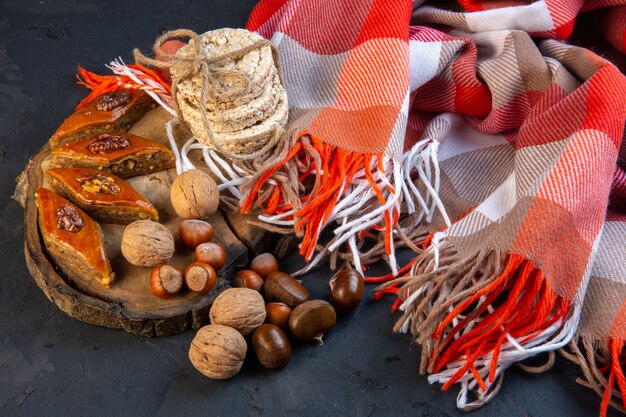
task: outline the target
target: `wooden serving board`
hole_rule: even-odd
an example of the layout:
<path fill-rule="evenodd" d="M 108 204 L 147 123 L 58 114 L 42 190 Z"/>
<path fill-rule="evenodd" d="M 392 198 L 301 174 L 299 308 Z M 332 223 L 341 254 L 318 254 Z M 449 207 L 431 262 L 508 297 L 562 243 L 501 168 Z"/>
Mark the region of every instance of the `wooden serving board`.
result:
<path fill-rule="evenodd" d="M 208 220 L 214 227 L 214 240 L 226 246 L 228 256 L 226 265 L 218 272 L 218 281 L 214 289 L 207 294 L 199 295 L 185 292 L 168 299 L 157 298 L 149 292 L 149 268 L 138 267 L 128 263 L 121 254 L 120 245 L 124 225 L 101 224 L 107 253 L 116 277 L 110 288 L 95 286 L 86 290 L 80 290 L 64 277 L 63 272 L 56 266 L 47 253 L 38 226 L 38 215 L 34 194 L 38 186 L 47 186 L 44 175 L 50 154 L 50 148 L 46 144 L 30 161 L 26 169 L 18 179 L 15 197 L 25 209 L 25 255 L 28 268 L 35 281 L 49 299 L 68 315 L 85 322 L 111 328 L 118 328 L 143 336 L 166 336 L 201 327 L 209 322 L 208 313 L 211 303 L 220 292 L 229 287 L 229 281 L 237 270 L 245 268 L 251 255 L 271 246 L 281 238 L 283 243 L 274 247 L 284 247 L 285 238 L 249 226 L 244 216 L 234 213 L 228 213 L 229 223 L 219 211 Z M 176 216 L 170 202 L 169 195 L 170 186 L 176 175 L 174 169 L 129 179 L 128 183 L 152 202 L 159 212 L 159 221 L 171 230 L 176 242 L 176 252 L 171 262 L 183 270 L 193 259 L 193 251 L 179 245 L 178 228 L 181 220 Z M 131 132 L 165 144 L 166 139 L 163 127 L 168 116 L 161 108 L 150 112 L 134 126 Z M 237 236 L 254 236 L 248 248 Z M 187 137 L 184 132 L 179 135 L 181 141 Z"/>

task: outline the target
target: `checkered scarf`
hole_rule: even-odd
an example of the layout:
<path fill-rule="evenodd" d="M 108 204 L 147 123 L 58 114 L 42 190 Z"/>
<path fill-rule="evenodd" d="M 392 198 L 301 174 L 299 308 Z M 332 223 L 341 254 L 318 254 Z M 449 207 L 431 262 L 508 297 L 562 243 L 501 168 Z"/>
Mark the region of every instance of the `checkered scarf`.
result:
<path fill-rule="evenodd" d="M 388 260 L 393 274 L 368 280 L 382 283 L 375 294 L 395 293 L 399 298 L 395 306 L 403 313 L 394 329 L 410 333 L 422 347 L 422 371 L 445 388 L 459 384 L 458 407 L 475 409 L 496 394 L 506 367 L 544 352 L 550 365 L 556 349 L 582 366 L 581 382 L 601 394 L 603 415 L 609 405 L 626 408 L 626 380 L 623 367 L 626 321 L 626 148 L 621 145 L 626 117 L 626 78 L 611 62 L 590 51 L 565 43 L 580 12 L 592 12 L 607 41 L 622 53 L 626 52 L 626 2 L 622 0 L 462 1 L 458 11 L 438 9 L 416 1 L 264 0 L 253 11 L 247 27 L 272 40 L 277 47 L 291 110 L 290 123 L 301 132 L 279 160 L 242 186 L 244 210 L 262 207 L 266 223 L 293 228 L 304 239 L 300 251 L 313 263 L 329 255 L 333 262 L 350 259 L 358 269 L 381 258 Z M 403 269 L 397 269 L 394 252 L 402 245 L 419 252 L 417 258 Z"/>
<path fill-rule="evenodd" d="M 411 333 L 421 348 L 421 371 L 446 388 L 459 385 L 458 407 L 468 410 L 481 406 L 498 392 L 505 369 L 514 364 L 534 373 L 550 368 L 556 350 L 581 366 L 580 382 L 602 396 L 601 413 L 605 415 L 609 405 L 626 410 L 626 181 L 626 145 L 622 142 L 626 117 L 626 78 L 615 65 L 626 71 L 626 0 L 544 0 L 460 1 L 455 12 L 404 0 L 262 0 L 253 11 L 247 26 L 275 43 L 290 106 L 289 132 L 275 149 L 255 161 L 234 160 L 189 139 L 180 150 L 172 139 L 179 172 L 195 167 L 190 152 L 201 151 L 201 162 L 219 178 L 223 201 L 258 213 L 269 229 L 293 231 L 302 239 L 301 252 L 312 266 L 329 256 L 331 267 L 345 260 L 361 271 L 381 258 L 389 262 L 390 275 L 365 279 L 380 284 L 373 295 L 377 298 L 389 293 L 399 296 L 392 309 L 403 312 L 394 330 Z M 143 88 L 176 117 L 168 77 L 137 64 L 128 66 L 116 60 L 109 67 L 116 75 L 100 76 L 80 69 L 80 82 L 93 90 L 85 102 L 102 93 L 124 88 Z M 616 64 L 590 51 L 562 42 L 571 35 L 578 13 L 590 12 L 602 37 L 591 45 Z M 175 52 L 184 43 L 161 36 L 154 48 L 156 55 Z M 399 269 L 394 252 L 406 246 L 418 254 L 412 262 Z M 531 367 L 521 361 L 540 354 L 548 357 L 545 366 Z"/>

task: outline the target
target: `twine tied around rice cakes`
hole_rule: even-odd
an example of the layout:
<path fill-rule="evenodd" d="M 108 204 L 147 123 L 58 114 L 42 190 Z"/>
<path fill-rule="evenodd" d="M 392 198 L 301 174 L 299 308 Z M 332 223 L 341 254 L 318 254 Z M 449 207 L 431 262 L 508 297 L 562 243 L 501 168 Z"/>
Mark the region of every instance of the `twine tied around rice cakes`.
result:
<path fill-rule="evenodd" d="M 299 136 L 306 134 L 298 123 L 292 123 L 287 130 L 280 125 L 274 127 L 270 137 L 262 146 L 248 146 L 241 151 L 234 151 L 224 146 L 216 136 L 209 122 L 207 103 L 209 96 L 209 87 L 212 86 L 221 100 L 234 101 L 241 97 L 251 93 L 252 80 L 248 75 L 240 71 L 218 67 L 214 65 L 227 60 L 243 56 L 252 51 L 266 47 L 270 47 L 279 82 L 283 82 L 279 65 L 277 48 L 268 40 L 261 38 L 249 45 L 230 52 L 212 56 L 201 45 L 201 36 L 189 29 L 177 29 L 165 33 L 157 38 L 152 48 L 155 58 L 148 57 L 135 48 L 133 54 L 137 64 L 170 70 L 172 74 L 171 95 L 173 107 L 170 111 L 177 117 L 166 123 L 166 129 L 172 150 L 176 156 L 178 173 L 195 168 L 208 169 L 217 179 L 219 189 L 229 191 L 221 194 L 221 199 L 230 209 L 239 210 L 242 201 L 246 201 L 252 192 L 258 193 L 262 201 L 269 201 L 275 193 L 276 186 L 286 190 L 297 190 L 302 186 L 299 182 L 297 167 L 292 164 L 282 173 L 276 173 L 272 178 L 270 186 L 253 192 L 254 186 L 265 170 L 277 164 L 291 152 Z M 202 143 L 197 136 L 186 140 L 179 152 L 173 126 L 181 122 L 188 125 L 179 104 L 177 93 L 179 84 L 194 77 L 200 77 L 202 86 L 199 106 L 201 123 L 209 143 Z M 170 53 L 161 48 L 165 43 L 180 38 L 190 38 L 191 53 Z M 259 226 L 266 228 L 270 227 L 274 232 L 287 233 L 292 232 L 291 228 L 278 222 L 273 226 L 260 222 L 253 222 Z M 298 196 L 294 192 L 288 196 L 297 204 Z M 320 159 L 311 149 L 311 158 Z"/>
<path fill-rule="evenodd" d="M 278 59 L 278 53 L 274 45 L 267 39 L 258 39 L 249 45 L 233 51 L 214 56 L 210 56 L 202 46 L 200 36 L 192 30 L 184 29 L 179 29 L 166 32 L 157 39 L 152 48 L 154 54 L 162 59 L 151 58 L 143 54 L 139 49 L 135 48 L 133 52 L 136 63 L 170 70 L 179 75 L 172 77 L 171 92 L 176 113 L 180 121 L 186 121 L 179 105 L 177 97 L 178 86 L 181 82 L 194 77 L 201 77 L 202 83 L 200 110 L 202 124 L 212 147 L 224 156 L 234 161 L 251 161 L 262 157 L 277 146 L 285 131 L 279 126 L 275 129 L 271 138 L 262 146 L 249 152 L 234 152 L 224 146 L 216 137 L 210 126 L 208 118 L 207 100 L 210 86 L 214 87 L 221 100 L 226 101 L 232 101 L 251 92 L 251 81 L 249 76 L 242 72 L 226 68 L 216 68 L 215 65 L 226 60 L 243 56 L 252 51 L 266 47 L 270 47 L 274 64 L 282 85 L 282 79 Z M 166 42 L 180 38 L 190 38 L 189 45 L 193 45 L 192 52 L 183 54 L 179 53 L 172 54 L 161 48 Z M 219 80 L 227 82 L 215 82 Z"/>

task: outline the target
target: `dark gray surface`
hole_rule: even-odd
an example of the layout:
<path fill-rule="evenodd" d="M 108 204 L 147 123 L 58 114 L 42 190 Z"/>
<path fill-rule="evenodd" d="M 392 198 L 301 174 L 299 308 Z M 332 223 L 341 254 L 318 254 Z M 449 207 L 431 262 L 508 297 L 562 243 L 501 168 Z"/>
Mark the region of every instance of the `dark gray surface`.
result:
<path fill-rule="evenodd" d="M 267 372 L 249 359 L 239 376 L 229 381 L 210 381 L 193 369 L 186 356 L 193 332 L 169 338 L 149 339 L 87 325 L 66 316 L 44 297 L 27 272 L 22 253 L 23 235 L 21 207 L 9 199 L 17 176 L 27 162 L 86 93 L 73 83 L 76 64 L 103 73 L 103 64 L 120 55 L 125 59 L 135 45 L 147 49 L 161 30 L 185 27 L 199 31 L 221 27 L 243 25 L 255 1 L 38 1 L 0 0 L 0 165 L 1 187 L 0 258 L 3 272 L 0 281 L 0 416 L 236 416 L 240 415 L 291 416 L 345 415 L 356 416 L 457 416 L 454 390 L 444 393 L 417 374 L 418 353 L 407 336 L 390 333 L 394 318 L 388 312 L 392 299 L 374 303 L 369 298 L 354 314 L 341 318 L 336 328 L 326 336 L 324 346 L 296 346 L 292 362 L 280 373 Z M 489 406 L 471 414 L 475 416 L 576 417 L 598 415 L 599 397 L 574 382 L 578 370 L 560 358 L 552 371 L 543 375 L 526 375 L 516 370 L 509 371 L 500 394 Z M 314 296 L 325 297 L 328 272 L 321 270 L 309 274 L 304 280 Z M 294 270 L 301 260 L 294 255 L 282 264 L 286 271 Z"/>

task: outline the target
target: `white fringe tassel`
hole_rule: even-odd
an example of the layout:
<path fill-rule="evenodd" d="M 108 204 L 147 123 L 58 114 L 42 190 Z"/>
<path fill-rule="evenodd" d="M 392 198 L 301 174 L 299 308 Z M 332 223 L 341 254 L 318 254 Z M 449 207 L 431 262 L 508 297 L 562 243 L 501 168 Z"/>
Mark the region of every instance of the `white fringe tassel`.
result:
<path fill-rule="evenodd" d="M 409 214 L 418 214 L 416 224 L 420 222 L 431 222 L 436 211 L 440 212 L 447 226 L 451 224 L 439 195 L 440 173 L 437 159 L 438 141 L 431 138 L 425 138 L 403 154 L 400 163 L 388 155 L 383 156 L 384 171 L 380 171 L 376 160 L 372 161 L 371 170 L 377 185 L 384 195 L 385 203 L 373 210 L 363 211 L 364 205 L 378 198 L 365 176 L 365 170 L 360 170 L 350 184 L 344 183 L 340 198 L 330 215 L 320 227 L 320 231 L 334 222 L 338 224 L 333 231 L 335 237 L 327 245 L 325 249 L 316 255 L 306 268 L 298 273 L 303 273 L 316 266 L 329 251 L 334 251 L 345 243 L 353 256 L 355 268 L 363 273 L 359 258 L 358 241 L 358 234 L 362 231 L 371 229 L 375 225 L 384 223 L 385 213 L 392 219 L 401 211 L 401 206 L 405 203 Z M 179 150 L 173 130 L 179 123 L 171 94 L 163 87 L 139 71 L 127 66 L 120 57 L 109 63 L 108 68 L 116 74 L 130 77 L 138 86 L 129 84 L 127 88 L 140 88 L 145 91 L 161 106 L 174 116 L 165 126 L 169 143 L 176 160 L 176 169 L 178 174 L 196 168 L 188 156 L 191 151 L 200 150 L 207 166 L 219 180 L 219 191 L 225 190 L 238 201 L 242 196 L 238 188 L 248 177 L 246 173 L 223 158 L 213 149 L 199 142 L 193 137 L 189 138 Z M 294 215 L 293 210 L 281 214 L 268 216 L 260 215 L 259 220 L 274 225 L 285 227 L 294 227 L 294 221 L 285 219 Z M 398 269 L 393 245 L 388 257 L 392 273 L 396 276 Z M 418 185 L 414 184 L 411 177 L 415 171 L 418 176 Z M 388 230 L 390 241 L 394 241 L 394 230 Z M 423 191 L 418 188 L 421 183 Z"/>

